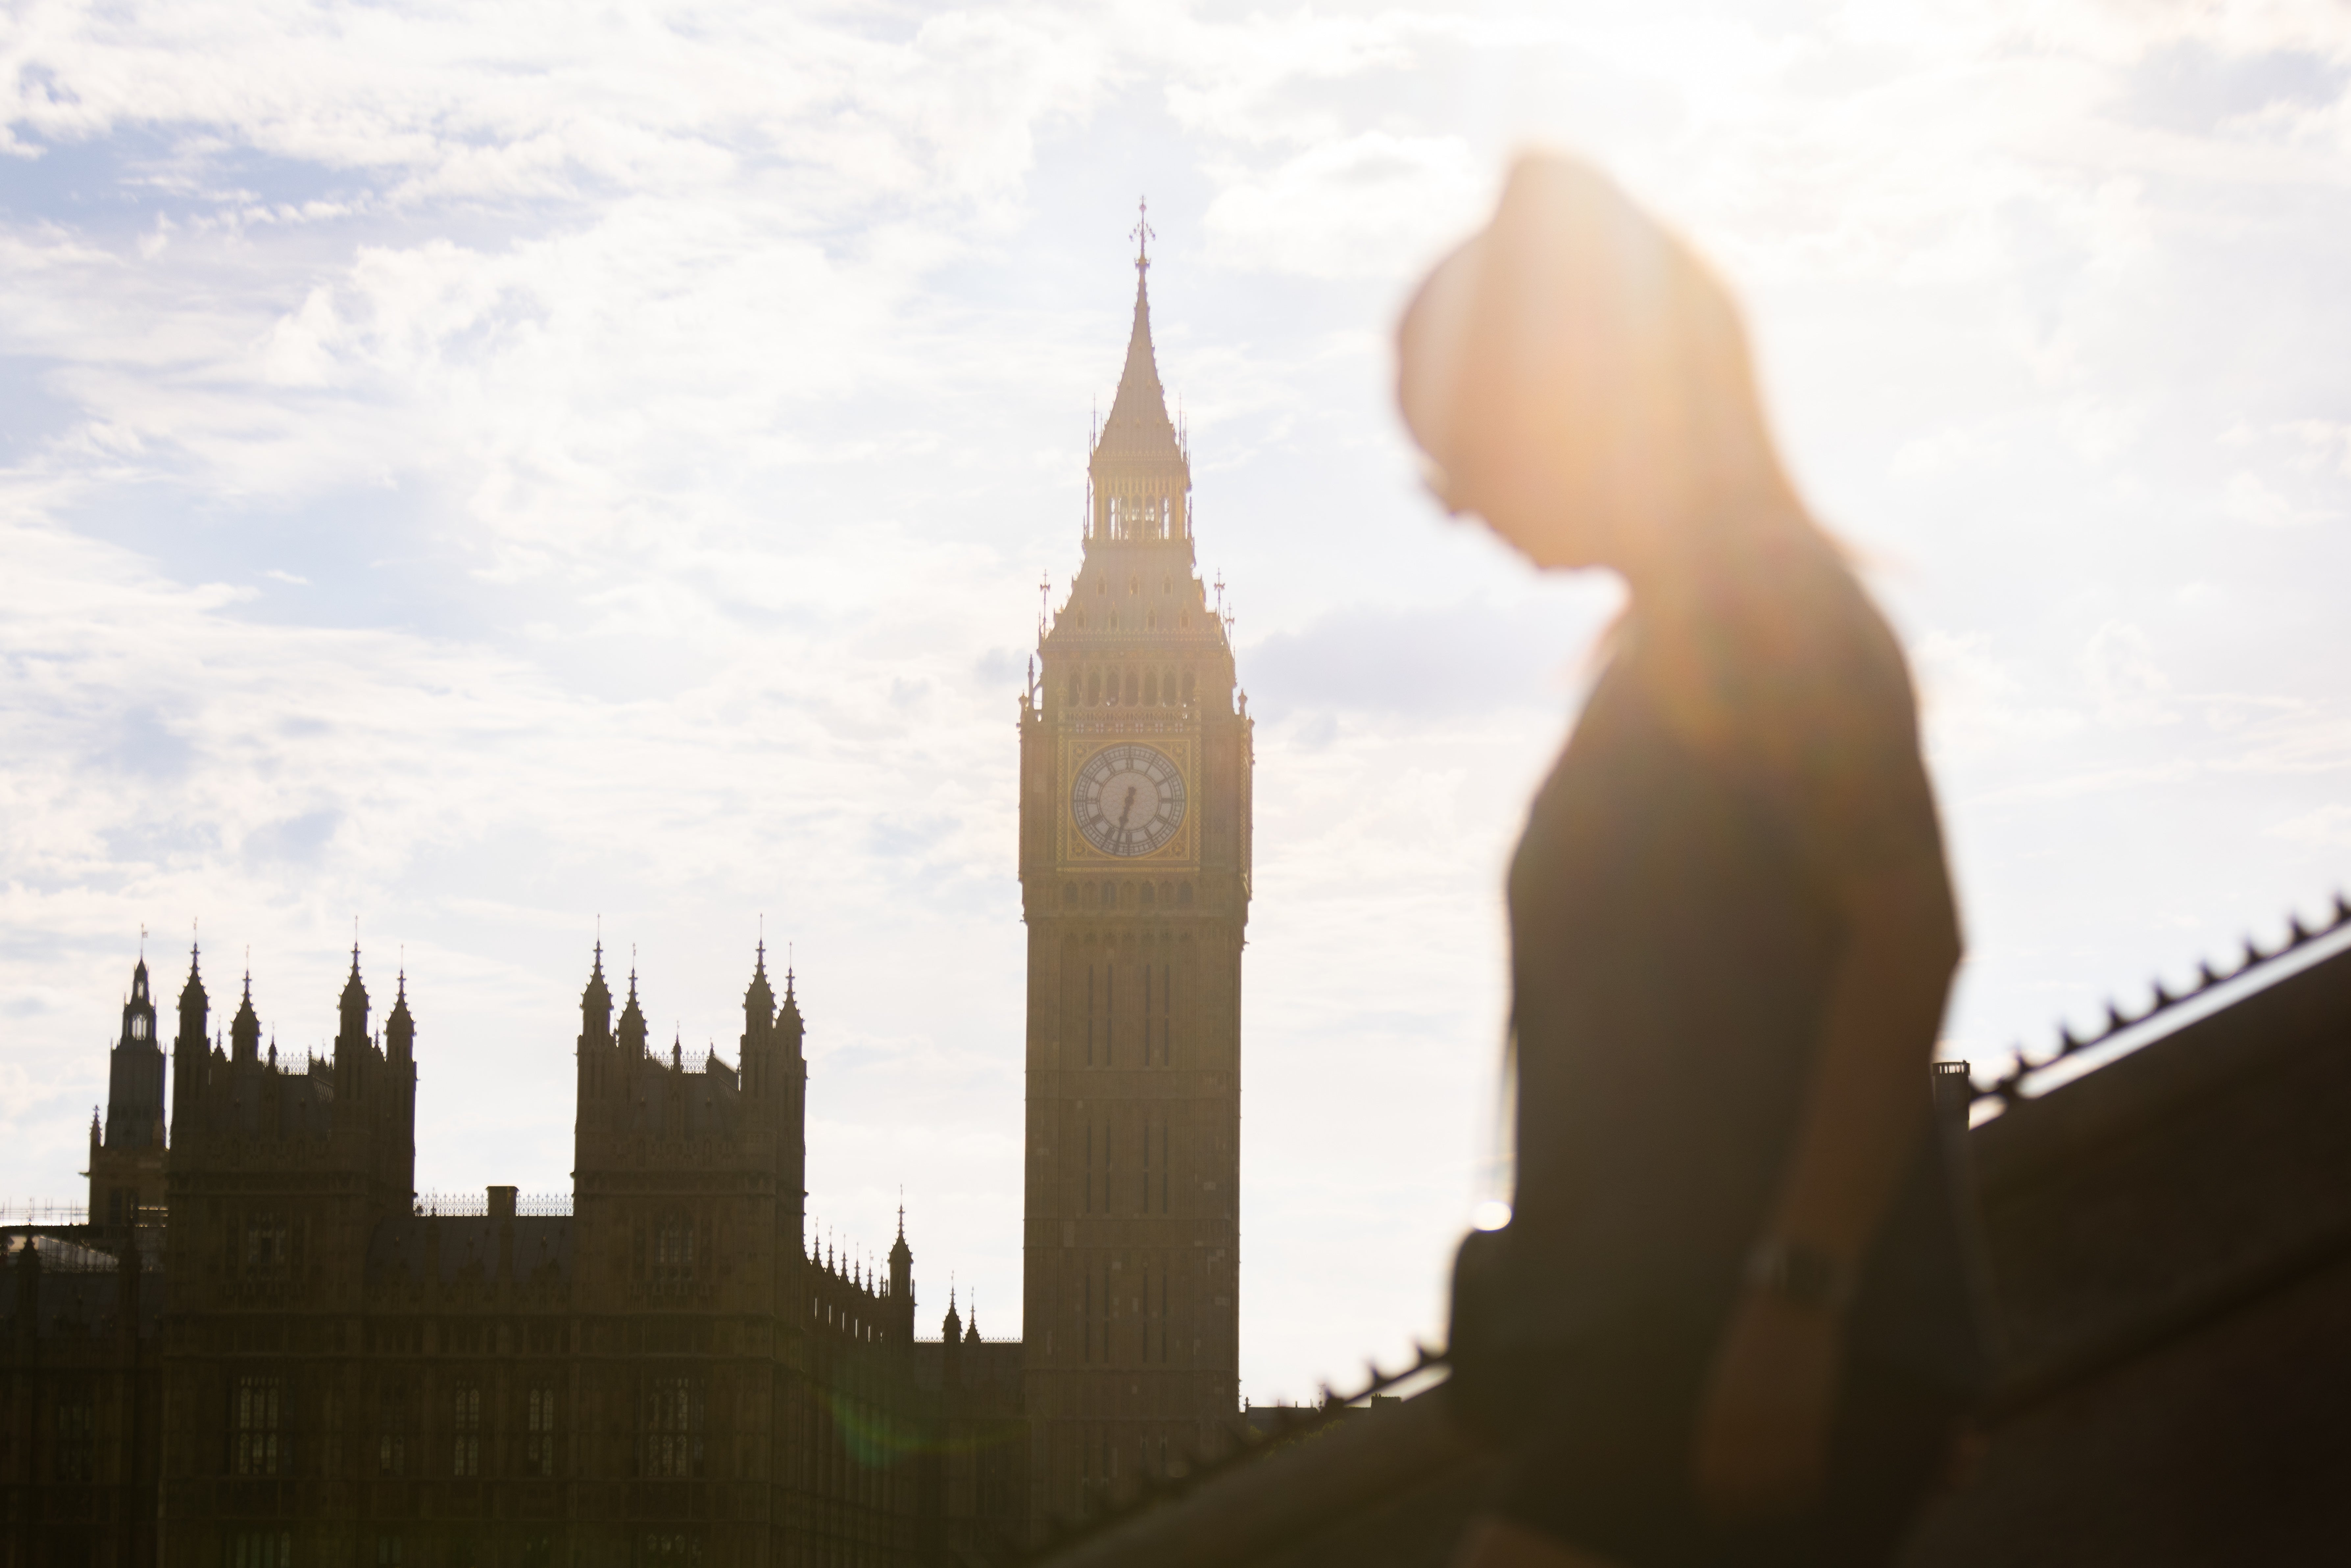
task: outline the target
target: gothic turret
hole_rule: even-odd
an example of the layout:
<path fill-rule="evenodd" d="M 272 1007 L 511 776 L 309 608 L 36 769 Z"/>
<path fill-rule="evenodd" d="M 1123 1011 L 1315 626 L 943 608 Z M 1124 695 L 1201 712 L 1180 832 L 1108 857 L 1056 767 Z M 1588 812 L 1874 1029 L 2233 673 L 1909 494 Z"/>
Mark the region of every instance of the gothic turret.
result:
<path fill-rule="evenodd" d="M 369 1046 L 368 1027 L 369 998 L 360 973 L 360 951 L 356 943 L 352 948 L 351 967 L 339 1002 L 340 1027 L 335 1044 L 336 1054 L 340 1060 L 347 1051 L 354 1061 Z"/>
<path fill-rule="evenodd" d="M 648 1028 L 637 994 L 637 977 L 633 967 L 630 973 L 627 1000 L 619 1022 L 617 1033 L 622 1063 L 624 1069 L 633 1067 L 643 1060 L 647 1051 Z"/>
<path fill-rule="evenodd" d="M 244 976 L 242 996 L 238 1010 L 232 1019 L 230 1030 L 232 1063 L 241 1066 L 251 1066 L 258 1061 L 260 1026 L 253 1003 L 249 968 Z"/>
<path fill-rule="evenodd" d="M 131 992 L 123 1004 L 120 1033 L 110 1056 L 110 1086 L 103 1142 L 107 1147 L 130 1150 L 162 1146 L 165 1064 L 158 1035 L 148 969 L 141 956 L 134 969 Z"/>
<path fill-rule="evenodd" d="M 773 1029 L 777 1001 L 764 967 L 764 940 L 755 948 L 755 972 L 745 997 L 746 1030 L 756 1034 L 762 1034 Z"/>
<path fill-rule="evenodd" d="M 804 1030 L 802 1016 L 797 1003 L 794 972 L 788 966 L 786 991 L 777 1015 L 776 1025 L 779 1045 L 788 1059 L 801 1058 Z"/>
<path fill-rule="evenodd" d="M 904 1210 L 903 1204 L 899 1207 L 897 1234 L 887 1255 L 888 1271 L 888 1292 L 893 1329 L 902 1341 L 912 1342 L 915 1329 L 914 1289 L 912 1280 L 912 1256 L 904 1233 Z"/>
<path fill-rule="evenodd" d="M 1156 369 L 1147 293 L 1147 239 L 1136 256 L 1137 284 L 1129 345 L 1113 403 L 1090 453 L 1089 470 L 1094 495 L 1090 530 L 1095 538 L 1134 542 L 1188 538 L 1189 459 L 1181 435 L 1167 413 L 1165 392 Z"/>
<path fill-rule="evenodd" d="M 179 1028 L 172 1046 L 172 1114 L 175 1120 L 188 1115 L 202 1098 L 209 1056 L 208 1020 L 208 997 L 200 978 L 197 948 L 192 944 L 190 970 L 178 1002 Z"/>
<path fill-rule="evenodd" d="M 601 948 L 600 940 L 594 946 L 590 976 L 582 994 L 581 1003 L 582 1023 L 580 1042 L 583 1047 L 591 1043 L 609 1044 L 611 1037 L 613 998 L 601 970 Z"/>
<path fill-rule="evenodd" d="M 577 1043 L 576 1071 L 577 1104 L 582 1108 L 611 1094 L 616 1082 L 612 1032 L 612 996 L 601 969 L 601 939 L 592 950 L 591 973 L 581 997 L 581 1026 Z"/>
<path fill-rule="evenodd" d="M 403 969 L 398 976 L 394 1006 L 387 1019 L 385 1031 L 388 1060 L 394 1064 L 413 1064 L 415 1025 L 405 998 Z M 358 978 L 355 965 L 351 984 L 357 986 Z M 347 987 L 346 996 L 347 1018 L 349 990 Z M 364 1009 L 364 994 L 362 990 L 361 1005 Z"/>
<path fill-rule="evenodd" d="M 744 998 L 745 1028 L 741 1037 L 739 1060 L 742 1083 L 747 1093 L 761 1100 L 772 1094 L 779 1082 L 776 1055 L 776 998 L 764 967 L 764 940 L 756 948 L 754 973 Z"/>

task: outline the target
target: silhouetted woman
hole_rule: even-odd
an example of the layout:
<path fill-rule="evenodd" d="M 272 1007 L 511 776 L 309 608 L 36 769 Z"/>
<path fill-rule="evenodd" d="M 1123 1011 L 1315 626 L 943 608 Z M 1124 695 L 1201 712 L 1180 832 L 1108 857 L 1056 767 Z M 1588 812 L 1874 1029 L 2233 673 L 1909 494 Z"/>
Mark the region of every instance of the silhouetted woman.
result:
<path fill-rule="evenodd" d="M 1559 156 L 1518 162 L 1490 225 L 1437 267 L 1400 328 L 1400 402 L 1447 507 L 1476 516 L 1540 569 L 1612 569 L 1630 589 L 1608 661 L 1531 812 L 1510 870 L 1518 1181 L 1509 1228 L 1465 1250 L 1454 1331 L 1459 1408 L 1515 1450 L 1509 1485 L 1461 1549 L 1462 1564 L 1852 1564 L 1889 1563 L 1948 1460 L 1983 1367 L 1929 1086 L 1931 1051 L 1961 946 L 1903 654 L 1843 557 L 1797 498 L 1771 446 L 1735 306 L 1694 255 L 1589 167 Z"/>

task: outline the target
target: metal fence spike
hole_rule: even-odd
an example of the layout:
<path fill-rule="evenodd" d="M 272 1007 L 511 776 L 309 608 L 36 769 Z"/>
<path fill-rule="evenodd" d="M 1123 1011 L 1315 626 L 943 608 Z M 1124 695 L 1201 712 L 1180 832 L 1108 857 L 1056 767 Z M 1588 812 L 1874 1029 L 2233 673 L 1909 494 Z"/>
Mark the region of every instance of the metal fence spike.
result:
<path fill-rule="evenodd" d="M 2334 897 L 2333 910 L 2335 925 L 2351 925 L 2351 900 L 2347 900 L 2344 893 L 2338 891 Z"/>
<path fill-rule="evenodd" d="M 2154 983 L 2155 1010 L 2158 1011 L 2173 1006 L 2178 998 L 2174 998 L 2167 989 L 2159 977 Z"/>
<path fill-rule="evenodd" d="M 2290 916 L 2288 947 L 2297 947 L 2310 940 L 2312 933 L 2305 929 L 2298 914 Z"/>
<path fill-rule="evenodd" d="M 2199 961 L 2199 990 L 2209 988 L 2220 982 L 2220 977 L 2213 969 L 2209 959 Z"/>

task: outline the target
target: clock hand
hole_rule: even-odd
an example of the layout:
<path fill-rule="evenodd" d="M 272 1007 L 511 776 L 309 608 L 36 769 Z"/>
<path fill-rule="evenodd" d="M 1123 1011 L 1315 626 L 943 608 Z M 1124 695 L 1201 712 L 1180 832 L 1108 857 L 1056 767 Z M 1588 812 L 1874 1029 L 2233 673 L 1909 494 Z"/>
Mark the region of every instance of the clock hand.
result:
<path fill-rule="evenodd" d="M 1134 803 L 1137 789 L 1130 785 L 1126 791 L 1121 813 L 1113 837 L 1114 841 L 1123 838 L 1127 821 Z"/>

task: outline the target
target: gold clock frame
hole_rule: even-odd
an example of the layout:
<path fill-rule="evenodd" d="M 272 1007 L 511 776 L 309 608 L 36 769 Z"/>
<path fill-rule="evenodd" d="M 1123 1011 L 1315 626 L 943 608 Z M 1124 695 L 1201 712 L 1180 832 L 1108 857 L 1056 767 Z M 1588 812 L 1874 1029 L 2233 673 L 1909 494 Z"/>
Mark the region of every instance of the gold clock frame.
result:
<path fill-rule="evenodd" d="M 1064 737 L 1057 782 L 1056 827 L 1056 860 L 1063 870 L 1105 871 L 1148 866 L 1196 867 L 1200 805 L 1197 782 L 1197 738 L 1137 729 L 1092 733 Z M 1143 745 L 1163 753 L 1174 763 L 1186 790 L 1184 820 L 1166 843 L 1142 856 L 1117 856 L 1097 849 L 1076 829 L 1068 801 L 1072 782 L 1085 761 L 1100 751 L 1117 745 Z"/>

